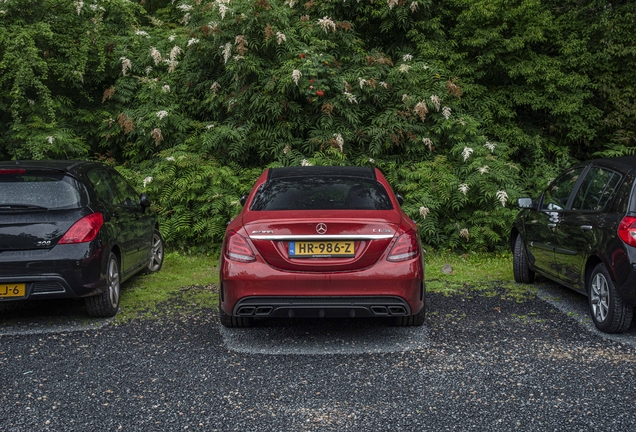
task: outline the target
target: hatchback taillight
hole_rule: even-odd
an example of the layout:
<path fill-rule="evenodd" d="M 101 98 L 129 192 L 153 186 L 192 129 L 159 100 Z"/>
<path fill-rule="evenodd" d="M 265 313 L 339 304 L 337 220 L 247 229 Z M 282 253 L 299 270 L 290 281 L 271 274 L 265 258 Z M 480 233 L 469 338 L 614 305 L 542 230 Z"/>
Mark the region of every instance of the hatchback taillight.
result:
<path fill-rule="evenodd" d="M 636 217 L 629 216 L 625 216 L 619 225 L 618 232 L 619 237 L 627 244 L 631 246 L 636 246 Z"/>
<path fill-rule="evenodd" d="M 103 224 L 103 217 L 101 213 L 92 213 L 79 220 L 68 230 L 57 244 L 72 244 L 88 242 L 94 240 Z"/>
<path fill-rule="evenodd" d="M 230 232 L 226 243 L 225 252 L 225 256 L 230 260 L 242 262 L 251 262 L 257 260 L 247 240 L 239 234 L 235 232 Z"/>
<path fill-rule="evenodd" d="M 413 258 L 418 255 L 419 252 L 416 234 L 413 230 L 399 236 L 386 260 L 391 261 L 404 261 Z"/>
<path fill-rule="evenodd" d="M 3 174 L 25 174 L 27 170 L 23 169 L 0 169 L 0 175 Z"/>

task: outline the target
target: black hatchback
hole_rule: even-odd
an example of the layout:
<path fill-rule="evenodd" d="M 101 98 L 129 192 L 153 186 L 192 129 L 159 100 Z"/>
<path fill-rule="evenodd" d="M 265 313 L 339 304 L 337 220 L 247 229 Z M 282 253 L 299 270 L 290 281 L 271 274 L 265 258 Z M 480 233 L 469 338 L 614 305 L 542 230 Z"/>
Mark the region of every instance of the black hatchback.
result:
<path fill-rule="evenodd" d="M 592 319 L 599 330 L 609 333 L 621 333 L 629 328 L 636 303 L 636 157 L 621 157 L 617 158 L 593 160 L 573 166 L 551 183 L 536 201 L 529 198 L 520 198 L 517 203 L 521 209 L 511 231 L 510 244 L 513 251 L 514 278 L 518 282 L 532 283 L 536 272 L 588 296 L 589 307 Z"/>
<path fill-rule="evenodd" d="M 164 246 L 158 227 L 156 214 L 150 210 L 148 197 L 144 194 L 139 195 L 117 171 L 101 163 L 78 161 L 14 161 L 0 163 L 0 303 L 29 299 L 84 298 L 88 314 L 97 317 L 115 316 L 119 306 L 120 286 L 123 281 L 140 271 L 156 272 L 162 267 Z"/>

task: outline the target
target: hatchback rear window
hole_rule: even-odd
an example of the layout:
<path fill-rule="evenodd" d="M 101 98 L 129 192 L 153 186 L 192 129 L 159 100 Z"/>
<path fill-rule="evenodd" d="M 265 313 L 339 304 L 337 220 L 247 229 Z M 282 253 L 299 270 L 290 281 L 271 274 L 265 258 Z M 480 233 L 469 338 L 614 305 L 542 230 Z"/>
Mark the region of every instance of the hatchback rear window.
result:
<path fill-rule="evenodd" d="M 331 209 L 354 210 L 391 210 L 393 206 L 387 192 L 383 186 L 375 180 L 351 177 L 306 176 L 308 177 L 293 177 L 272 179 L 263 184 L 258 190 L 250 208 L 255 211 L 278 210 L 324 210 Z"/>
<path fill-rule="evenodd" d="M 71 209 L 81 207 L 87 203 L 87 198 L 84 186 L 74 179 L 61 173 L 27 173 L 23 174 L 0 174 L 0 209 L 4 210 L 8 209 L 33 208 L 56 209 Z"/>

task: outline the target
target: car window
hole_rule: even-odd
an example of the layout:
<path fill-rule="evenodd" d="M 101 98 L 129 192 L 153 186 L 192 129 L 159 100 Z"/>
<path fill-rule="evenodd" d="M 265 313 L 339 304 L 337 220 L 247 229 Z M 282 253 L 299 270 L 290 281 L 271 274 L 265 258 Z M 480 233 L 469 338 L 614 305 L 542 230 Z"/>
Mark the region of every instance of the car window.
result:
<path fill-rule="evenodd" d="M 543 199 L 541 205 L 540 210 L 561 210 L 565 209 L 570 195 L 580 176 L 584 168 L 580 167 L 571 170 L 567 172 L 550 184 L 544 193 Z"/>
<path fill-rule="evenodd" d="M 99 198 L 109 204 L 116 204 L 117 200 L 117 195 L 115 186 L 104 170 L 100 169 L 95 169 L 88 172 L 87 176 Z"/>
<path fill-rule="evenodd" d="M 137 206 L 139 199 L 137 193 L 119 173 L 114 170 L 109 170 L 109 173 L 115 184 L 117 190 L 118 198 L 118 204 L 122 205 L 131 206 Z"/>
<path fill-rule="evenodd" d="M 572 210 L 602 210 L 608 201 L 620 179 L 620 175 L 609 170 L 598 167 L 592 167 L 587 174 L 575 196 L 572 206 Z"/>
<path fill-rule="evenodd" d="M 257 192 L 251 206 L 250 210 L 318 210 L 331 209 L 354 210 L 389 210 L 393 208 L 389 195 L 383 186 L 375 180 L 352 177 L 307 176 L 309 177 L 293 177 L 272 179 L 263 184 Z"/>
<path fill-rule="evenodd" d="M 51 209 L 63 209 L 80 208 L 88 202 L 85 187 L 75 179 L 67 175 L 51 173 L 25 173 L 23 174 L 6 174 L 0 175 L 0 205 L 27 206 L 33 206 Z"/>

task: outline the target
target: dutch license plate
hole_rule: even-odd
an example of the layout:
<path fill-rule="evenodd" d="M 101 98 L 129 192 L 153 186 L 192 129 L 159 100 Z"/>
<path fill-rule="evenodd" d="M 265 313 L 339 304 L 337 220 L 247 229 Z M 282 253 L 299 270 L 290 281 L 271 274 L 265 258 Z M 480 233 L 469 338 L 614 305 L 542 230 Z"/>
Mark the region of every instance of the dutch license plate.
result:
<path fill-rule="evenodd" d="M 18 283 L 14 284 L 0 284 L 0 298 L 15 297 L 24 297 L 26 292 L 26 284 L 22 283 Z"/>
<path fill-rule="evenodd" d="M 354 241 L 317 241 L 315 242 L 289 242 L 288 250 L 290 258 L 316 258 L 347 257 L 353 257 L 355 253 Z"/>

